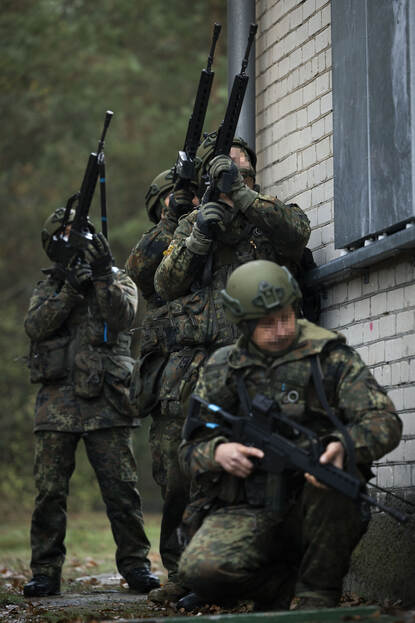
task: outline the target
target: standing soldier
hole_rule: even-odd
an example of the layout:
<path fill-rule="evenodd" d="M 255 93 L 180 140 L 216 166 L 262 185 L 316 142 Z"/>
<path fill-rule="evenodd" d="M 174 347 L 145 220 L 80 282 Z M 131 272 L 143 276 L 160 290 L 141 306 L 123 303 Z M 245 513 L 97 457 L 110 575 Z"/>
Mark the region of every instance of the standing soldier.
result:
<path fill-rule="evenodd" d="M 77 259 L 75 255 L 67 270 L 58 263 L 46 271 L 47 277 L 38 283 L 32 296 L 25 322 L 25 329 L 31 341 L 30 362 L 31 382 L 42 384 L 36 399 L 34 431 L 35 435 L 35 481 L 38 492 L 31 524 L 32 568 L 33 577 L 24 587 L 24 595 L 28 597 L 56 594 L 60 592 L 61 570 L 65 558 L 66 506 L 69 482 L 75 466 L 75 451 L 80 438 L 84 440 L 89 460 L 95 471 L 117 546 L 116 559 L 118 570 L 132 589 L 145 593 L 159 585 L 159 579 L 151 573 L 147 556 L 150 545 L 144 530 L 140 496 L 136 488 L 136 466 L 132 448 L 132 427 L 139 423 L 133 416 L 129 400 L 129 384 L 133 362 L 130 356 L 130 330 L 137 306 L 137 292 L 134 284 L 126 274 L 114 267 L 109 245 L 103 234 L 97 234 L 89 221 L 90 237 L 84 253 Z M 59 208 L 46 220 L 42 233 L 42 242 L 45 251 L 51 259 L 51 243 L 67 240 L 76 211 L 71 210 L 64 229 L 65 208 Z"/>
<path fill-rule="evenodd" d="M 230 193 L 218 201 L 205 204 L 181 218 L 170 243 L 156 272 L 154 281 L 156 292 L 166 303 L 153 316 L 153 325 L 167 327 L 163 338 L 171 355 L 159 374 L 159 393 L 161 418 L 170 423 L 171 436 L 169 442 L 171 461 L 175 463 L 174 473 L 178 472 L 177 450 L 181 440 L 181 429 L 185 418 L 181 404 L 194 389 L 200 368 L 205 360 L 217 347 L 233 343 L 239 332 L 225 317 L 219 292 L 225 285 L 227 277 L 234 267 L 256 258 L 272 259 L 288 265 L 296 275 L 299 271 L 300 262 L 310 231 L 308 218 L 296 204 L 285 204 L 273 197 L 262 195 L 254 189 L 256 156 L 243 139 L 235 138 L 229 156 L 219 156 L 211 162 L 216 136 L 215 132 L 207 136 L 198 149 L 199 174 L 201 186 L 208 169 L 211 180 L 215 183 L 225 168 L 237 168 L 234 184 Z"/>
<path fill-rule="evenodd" d="M 170 351 L 170 322 L 166 316 L 164 303 L 154 290 L 154 274 L 172 238 L 180 217 L 192 210 L 198 202 L 195 194 L 196 186 L 191 185 L 190 190 L 174 188 L 174 168 L 161 173 L 153 180 L 145 197 L 145 204 L 149 218 L 155 225 L 144 234 L 132 251 L 126 262 L 126 270 L 145 299 L 147 308 L 138 328 L 139 333 L 140 353 L 135 365 L 131 386 L 131 400 L 141 418 L 151 414 L 150 445 L 152 456 L 153 478 L 160 487 L 163 500 L 163 508 L 160 537 L 160 553 L 163 564 L 168 572 L 168 581 L 163 587 L 152 590 L 149 596 L 155 602 L 175 601 L 188 591 L 177 583 L 177 566 L 183 548 L 178 540 L 177 529 L 188 500 L 188 486 L 179 471 L 177 457 L 177 439 L 180 439 L 182 422 L 178 422 L 173 418 L 166 418 L 160 411 L 159 386 L 161 373 L 168 360 Z M 165 317 L 159 321 L 160 314 Z"/>
<path fill-rule="evenodd" d="M 183 469 L 192 479 L 192 501 L 186 514 L 186 522 L 193 536 L 181 559 L 180 570 L 183 580 L 194 592 L 193 604 L 206 602 L 223 603 L 230 600 L 253 599 L 257 608 L 288 608 L 293 595 L 298 609 L 336 606 L 340 598 L 343 578 L 347 571 L 351 555 L 367 525 L 367 518 L 355 501 L 333 489 L 324 488 L 312 475 L 286 468 L 279 477 L 261 469 L 263 450 L 232 441 L 220 415 L 202 406 L 198 416 L 190 415 L 184 428 L 184 441 L 179 452 Z M 282 423 L 276 431 L 301 448 L 307 448 L 310 441 L 304 434 L 307 427 L 319 437 L 324 449 L 319 462 L 333 465 L 340 469 L 355 467 L 363 483 L 371 476 L 370 465 L 399 444 L 402 426 L 392 403 L 353 348 L 347 346 L 343 336 L 296 317 L 294 309 L 302 297 L 298 285 L 288 270 L 268 261 L 260 260 L 246 263 L 232 272 L 222 293 L 225 311 L 242 333 L 236 344 L 219 349 L 211 356 L 199 379 L 194 395 L 237 416 L 249 414 L 257 396 L 274 403 L 276 412 L 292 420 L 300 429 Z"/>

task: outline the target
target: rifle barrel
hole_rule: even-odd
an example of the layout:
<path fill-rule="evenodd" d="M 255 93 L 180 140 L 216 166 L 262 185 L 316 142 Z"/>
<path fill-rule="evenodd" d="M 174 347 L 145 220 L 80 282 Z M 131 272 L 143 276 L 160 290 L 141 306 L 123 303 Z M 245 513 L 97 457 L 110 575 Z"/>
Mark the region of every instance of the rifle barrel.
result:
<path fill-rule="evenodd" d="M 214 27 L 212 42 L 211 47 L 208 58 L 207 65 L 207 69 L 206 67 L 207 72 L 210 72 L 213 61 L 215 48 L 221 29 L 221 24 L 215 22 Z"/>
<path fill-rule="evenodd" d="M 252 23 L 250 26 L 247 45 L 244 58 L 243 59 L 242 63 L 241 74 L 244 74 L 248 64 L 250 51 L 257 31 L 257 24 Z"/>
<path fill-rule="evenodd" d="M 112 119 L 114 113 L 112 111 L 108 110 L 107 110 L 105 114 L 104 125 L 101 137 L 99 141 L 97 152 L 97 157 L 100 154 L 103 148 L 104 144 L 105 136 L 110 123 Z"/>

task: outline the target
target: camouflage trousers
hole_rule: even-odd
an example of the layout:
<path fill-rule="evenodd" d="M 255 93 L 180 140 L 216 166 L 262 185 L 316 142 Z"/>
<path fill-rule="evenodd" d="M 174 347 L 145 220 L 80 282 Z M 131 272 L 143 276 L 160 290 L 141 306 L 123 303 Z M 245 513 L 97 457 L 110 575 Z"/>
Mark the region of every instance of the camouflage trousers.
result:
<path fill-rule="evenodd" d="M 206 600 L 215 603 L 225 602 L 230 599 L 252 599 L 261 607 L 287 608 L 293 596 L 316 596 L 335 606 L 340 597 L 343 578 L 347 572 L 352 551 L 359 541 L 364 529 L 359 507 L 355 503 L 336 491 L 318 489 L 306 483 L 302 494 L 283 519 L 263 508 L 252 507 L 245 505 L 222 507 L 208 514 L 183 554 L 179 566 L 180 577 L 184 583 Z"/>
<path fill-rule="evenodd" d="M 92 431 L 84 434 L 50 431 L 39 431 L 35 433 L 35 457 L 34 470 L 35 482 L 38 493 L 36 498 L 31 527 L 31 542 L 32 552 L 31 567 L 33 574 L 59 575 L 65 558 L 66 550 L 64 543 L 67 517 L 66 509 L 70 479 L 75 467 L 75 453 L 78 442 L 83 437 L 88 457 L 97 477 L 116 545 L 116 561 L 119 572 L 124 576 L 130 570 L 140 567 L 151 567 L 147 557 L 150 547 L 144 528 L 140 496 L 136 488 L 137 475 L 135 459 L 133 454 L 131 429 L 126 426 Z"/>
<path fill-rule="evenodd" d="M 178 532 L 184 510 L 188 502 L 188 484 L 179 467 L 177 452 L 181 439 L 181 434 L 183 423 L 183 418 L 173 418 L 166 416 L 153 414 L 153 419 L 150 431 L 150 445 L 152 456 L 152 467 L 154 480 L 160 486 L 163 503 L 159 550 L 163 564 L 168 572 L 169 580 L 176 581 L 178 562 L 183 550 L 179 537 Z"/>
<path fill-rule="evenodd" d="M 189 396 L 194 389 L 200 368 L 207 354 L 199 348 L 195 349 L 188 348 L 172 353 L 162 375 L 159 395 L 160 401 L 156 409 L 152 413 L 152 423 L 150 431 L 150 445 L 152 456 L 152 467 L 154 480 L 160 487 L 163 500 L 163 506 L 160 539 L 160 554 L 164 566 L 168 571 L 169 580 L 177 581 L 177 572 L 178 564 L 183 548 L 178 534 L 183 514 L 189 499 L 189 481 L 180 469 L 178 458 L 178 450 L 182 437 L 182 429 L 186 415 L 183 405 L 184 397 Z"/>

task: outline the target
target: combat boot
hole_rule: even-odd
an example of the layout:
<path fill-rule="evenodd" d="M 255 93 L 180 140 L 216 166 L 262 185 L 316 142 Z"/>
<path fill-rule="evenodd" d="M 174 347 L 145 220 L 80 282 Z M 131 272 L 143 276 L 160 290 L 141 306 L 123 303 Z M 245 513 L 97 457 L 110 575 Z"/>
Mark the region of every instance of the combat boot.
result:
<path fill-rule="evenodd" d="M 185 611 L 189 612 L 204 606 L 208 603 L 193 592 L 191 592 L 179 599 L 176 605 L 176 609 L 180 610 L 182 607 Z"/>
<path fill-rule="evenodd" d="M 168 602 L 177 602 L 181 598 L 188 594 L 189 590 L 183 586 L 178 583 L 171 580 L 169 580 L 159 588 L 156 588 L 150 591 L 148 595 L 148 599 L 156 603 L 161 604 Z"/>
<path fill-rule="evenodd" d="M 147 567 L 141 567 L 133 569 L 125 574 L 124 576 L 129 586 L 129 588 L 140 593 L 146 594 L 153 589 L 160 587 L 160 581 L 158 577 L 151 573 Z"/>
<path fill-rule="evenodd" d="M 42 597 L 44 596 L 60 594 L 60 576 L 51 576 L 40 574 L 35 574 L 29 582 L 24 585 L 23 590 L 24 597 Z"/>

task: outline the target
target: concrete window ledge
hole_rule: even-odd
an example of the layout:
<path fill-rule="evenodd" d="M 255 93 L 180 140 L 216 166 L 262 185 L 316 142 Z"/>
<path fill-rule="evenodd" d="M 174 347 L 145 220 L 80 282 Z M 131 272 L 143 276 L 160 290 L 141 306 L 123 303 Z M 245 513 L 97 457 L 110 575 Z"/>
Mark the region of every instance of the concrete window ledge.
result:
<path fill-rule="evenodd" d="M 346 253 L 340 257 L 333 260 L 322 266 L 313 269 L 306 274 L 305 279 L 305 284 L 313 289 L 317 289 L 340 281 L 344 281 L 356 275 L 356 271 L 363 272 L 375 264 L 397 255 L 403 251 L 413 248 L 415 249 L 415 223 L 408 223 L 404 229 L 389 235 L 385 235 L 376 240 L 371 241 L 367 240 L 364 246 Z"/>

